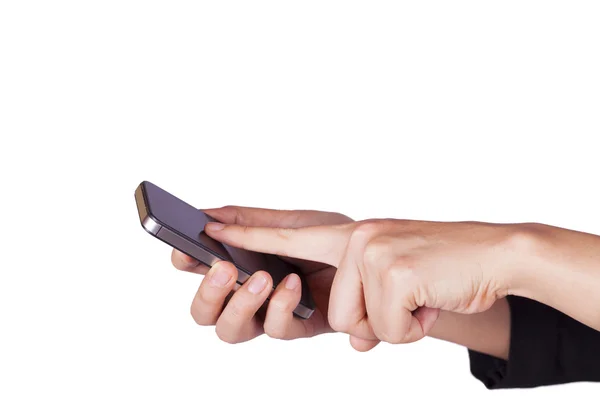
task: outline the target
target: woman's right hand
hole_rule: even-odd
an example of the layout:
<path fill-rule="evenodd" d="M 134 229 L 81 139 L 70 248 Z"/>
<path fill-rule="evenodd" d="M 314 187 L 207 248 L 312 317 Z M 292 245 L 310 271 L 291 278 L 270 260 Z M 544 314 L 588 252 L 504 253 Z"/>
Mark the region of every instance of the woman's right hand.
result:
<path fill-rule="evenodd" d="M 333 330 L 351 335 L 351 342 L 365 344 L 380 340 L 390 343 L 411 343 L 429 334 L 442 310 L 460 314 L 476 314 L 489 310 L 495 302 L 520 285 L 523 275 L 521 265 L 532 265 L 536 263 L 535 253 L 530 250 L 538 247 L 538 236 L 545 230 L 541 226 L 529 224 L 495 224 L 476 222 L 440 222 L 387 219 L 375 219 L 343 224 L 294 228 L 254 227 L 237 224 L 207 224 L 205 232 L 215 239 L 228 245 L 254 251 L 300 258 L 329 264 L 337 268 L 331 291 L 328 318 Z"/>

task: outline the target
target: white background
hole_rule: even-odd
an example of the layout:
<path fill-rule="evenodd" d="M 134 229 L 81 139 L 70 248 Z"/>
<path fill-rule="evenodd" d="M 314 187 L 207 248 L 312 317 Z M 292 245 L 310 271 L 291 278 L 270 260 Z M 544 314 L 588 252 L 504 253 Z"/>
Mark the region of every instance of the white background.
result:
<path fill-rule="evenodd" d="M 600 164 L 595 140 L 600 132 L 600 7 L 597 2 L 515 1 L 494 2 L 466 1 L 363 2 L 351 1 L 4 1 L 0 5 L 0 154 L 2 243 L 0 253 L 0 397 L 4 399 L 39 398 L 82 399 L 108 398 L 261 399 L 429 398 L 434 395 L 503 399 L 598 398 L 599 385 L 575 384 L 534 390 L 489 392 L 470 375 L 466 350 L 430 339 L 406 346 L 380 346 L 365 355 L 353 351 L 342 334 L 284 343 L 266 338 L 235 346 L 220 343 L 212 328 L 197 327 L 189 315 L 189 305 L 201 278 L 172 269 L 167 246 L 150 237 L 139 226 L 132 192 L 141 180 L 150 180 L 201 208 L 231 204 L 279 208 L 310 208 L 341 211 L 357 219 L 377 216 L 441 220 L 538 221 L 600 234 L 598 175 Z"/>

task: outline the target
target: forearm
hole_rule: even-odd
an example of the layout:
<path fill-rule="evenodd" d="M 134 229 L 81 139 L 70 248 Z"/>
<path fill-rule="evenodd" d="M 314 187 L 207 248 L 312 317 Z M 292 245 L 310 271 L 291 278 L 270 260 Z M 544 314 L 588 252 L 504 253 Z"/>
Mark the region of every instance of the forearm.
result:
<path fill-rule="evenodd" d="M 528 298 L 550 306 L 594 329 L 600 330 L 600 236 L 543 225 L 526 225 L 525 232 L 517 242 L 517 252 L 523 257 L 523 262 L 514 265 L 510 272 L 512 274 L 510 294 Z"/>
<path fill-rule="evenodd" d="M 584 233 L 539 224 L 524 224 L 517 227 L 517 232 L 510 245 L 515 259 L 507 261 L 505 281 L 510 282 L 509 294 L 528 298 L 550 306 L 595 329 L 600 331 L 600 237 Z M 511 327 L 510 308 L 505 298 L 499 300 L 488 311 L 476 314 L 460 314 L 442 311 L 429 336 L 442 340 L 455 343 L 476 351 L 503 359 L 508 359 Z"/>
<path fill-rule="evenodd" d="M 510 342 L 510 312 L 508 303 L 506 299 L 500 299 L 488 310 L 484 312 L 475 314 L 461 314 L 442 311 L 436 323 L 430 332 L 429 336 L 438 339 L 458 344 L 466 347 L 472 350 L 506 360 L 508 358 Z"/>

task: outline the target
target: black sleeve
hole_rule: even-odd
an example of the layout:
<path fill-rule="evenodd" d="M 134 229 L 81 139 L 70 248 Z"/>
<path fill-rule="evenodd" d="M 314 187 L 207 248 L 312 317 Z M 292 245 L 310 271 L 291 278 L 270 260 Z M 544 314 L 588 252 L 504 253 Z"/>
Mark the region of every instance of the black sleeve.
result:
<path fill-rule="evenodd" d="M 507 296 L 511 314 L 511 339 L 508 362 L 506 361 L 470 350 L 469 354 L 471 373 L 489 389 L 528 388 L 581 381 L 600 382 L 600 332 L 584 325 L 556 310 L 540 303 L 520 297 Z"/>

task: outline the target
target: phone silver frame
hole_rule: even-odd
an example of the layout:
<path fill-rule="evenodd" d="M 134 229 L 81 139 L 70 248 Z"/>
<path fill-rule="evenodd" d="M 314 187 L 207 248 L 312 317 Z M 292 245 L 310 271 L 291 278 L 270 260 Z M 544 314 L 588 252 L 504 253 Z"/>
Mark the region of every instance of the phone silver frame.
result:
<path fill-rule="evenodd" d="M 175 232 L 156 221 L 148 211 L 143 192 L 142 184 L 135 190 L 135 196 L 140 222 L 142 226 L 147 232 L 168 244 L 192 257 L 210 268 L 222 259 L 209 252 Z M 303 319 L 309 319 L 314 311 L 300 302 L 294 311 L 294 314 Z M 250 277 L 245 271 L 236 266 L 238 273 L 237 283 L 241 285 L 247 281 Z"/>

